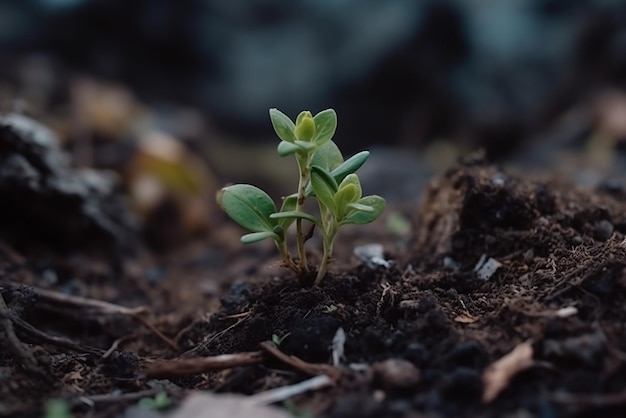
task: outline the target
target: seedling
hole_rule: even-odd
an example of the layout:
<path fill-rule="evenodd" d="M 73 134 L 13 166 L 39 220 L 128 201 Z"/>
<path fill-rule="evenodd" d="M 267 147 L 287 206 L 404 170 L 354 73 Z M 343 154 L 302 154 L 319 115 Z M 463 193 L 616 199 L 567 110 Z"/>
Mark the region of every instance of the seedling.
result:
<path fill-rule="evenodd" d="M 310 223 L 322 233 L 323 255 L 314 283 L 318 285 L 325 275 L 332 255 L 334 240 L 341 226 L 349 224 L 366 224 L 378 218 L 385 207 L 385 199 L 376 195 L 363 197 L 359 178 L 355 173 L 365 162 L 369 156 L 369 151 L 362 151 L 345 160 L 337 146 L 332 140 L 337 124 L 336 112 L 332 109 L 327 109 L 313 116 L 309 111 L 300 112 L 295 122 L 277 109 L 270 109 L 269 114 L 274 129 L 281 141 L 276 150 L 281 157 L 293 155 L 297 162 L 299 174 L 297 193 L 284 197 L 279 211 L 269 195 L 257 187 L 247 184 L 237 184 L 223 188 L 218 195 L 218 201 L 228 215 L 251 232 L 241 237 L 241 241 L 246 244 L 272 238 L 283 259 L 283 265 L 291 269 L 303 278 L 311 271 L 305 249 L 305 243 L 311 235 L 305 232 L 304 223 Z M 295 221 L 296 227 L 297 260 L 290 255 L 286 240 L 286 231 Z M 318 217 L 303 210 L 306 198 L 316 198 L 319 209 Z"/>
<path fill-rule="evenodd" d="M 273 334 L 272 337 L 272 341 L 276 346 L 280 346 L 285 339 L 292 333 L 288 332 L 282 336 L 278 336 L 277 334 Z"/>
<path fill-rule="evenodd" d="M 173 405 L 173 402 L 165 391 L 160 391 L 152 398 L 147 397 L 139 400 L 139 405 L 145 408 L 155 410 L 164 410 L 168 408 Z"/>

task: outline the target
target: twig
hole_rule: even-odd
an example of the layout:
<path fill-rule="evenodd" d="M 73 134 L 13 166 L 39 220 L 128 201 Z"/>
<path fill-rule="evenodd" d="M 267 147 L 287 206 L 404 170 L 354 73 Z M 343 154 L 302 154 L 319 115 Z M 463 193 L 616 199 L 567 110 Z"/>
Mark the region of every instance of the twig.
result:
<path fill-rule="evenodd" d="M 191 349 L 185 352 L 178 357 L 183 358 L 190 358 L 191 355 L 207 348 L 214 340 L 223 335 L 227 332 L 231 330 L 246 320 L 250 317 L 251 313 L 250 311 L 235 315 L 231 315 L 230 317 L 226 317 L 226 319 L 233 318 L 238 318 L 237 322 L 218 332 L 212 336 L 207 340 L 202 342 L 198 345 Z"/>
<path fill-rule="evenodd" d="M 20 340 L 16 336 L 12 321 L 11 319 L 12 315 L 7 306 L 1 292 L 0 295 L 0 324 L 6 336 L 7 349 L 12 355 L 16 361 L 21 361 L 24 366 L 28 369 L 34 371 L 38 370 L 36 359 L 30 351 L 24 347 Z"/>
<path fill-rule="evenodd" d="M 65 338 L 50 335 L 36 328 L 22 319 L 11 314 L 10 319 L 14 324 L 31 337 L 41 342 L 50 344 L 66 348 L 76 352 L 93 354 L 98 355 L 102 355 L 105 350 L 79 344 Z"/>
<path fill-rule="evenodd" d="M 334 380 L 338 380 L 341 376 L 341 372 L 338 368 L 325 364 L 317 364 L 305 362 L 297 357 L 285 354 L 278 349 L 275 344 L 269 341 L 265 341 L 260 344 L 261 349 L 286 364 L 306 374 L 315 376 L 323 374 L 327 375 Z"/>
<path fill-rule="evenodd" d="M 137 314 L 131 315 L 134 319 L 138 321 L 147 328 L 175 351 L 178 351 L 178 345 L 173 341 L 166 336 L 159 330 L 150 322 L 141 316 Z"/>
<path fill-rule="evenodd" d="M 178 350 L 177 344 L 163 334 L 151 323 L 145 319 L 142 315 L 150 312 L 150 308 L 143 306 L 129 308 L 103 301 L 66 294 L 39 288 L 32 286 L 27 286 L 36 292 L 40 300 L 49 302 L 56 305 L 63 305 L 87 311 L 88 314 L 103 315 L 124 315 L 132 317 L 143 325 L 174 350 Z M 20 284 L 8 282 L 10 283 L 4 283 L 0 286 L 16 287 L 25 286 Z"/>
<path fill-rule="evenodd" d="M 136 334 L 131 334 L 122 337 L 115 340 L 111 346 L 106 351 L 102 356 L 102 359 L 105 359 L 109 357 L 113 352 L 117 350 L 117 349 L 121 343 L 138 337 L 138 335 Z"/>
<path fill-rule="evenodd" d="M 81 404 L 86 404 L 90 406 L 97 404 L 107 403 L 128 402 L 134 401 L 148 397 L 152 397 L 159 393 L 161 390 L 153 389 L 137 392 L 120 394 L 118 393 L 103 394 L 86 396 L 80 396 L 69 403 L 73 406 Z"/>
<path fill-rule="evenodd" d="M 262 363 L 264 358 L 262 352 L 258 351 L 254 352 L 247 352 L 235 354 L 229 354 L 207 357 L 156 362 L 149 365 L 145 371 L 145 375 L 149 378 L 163 378 L 188 375 L 220 370 L 236 367 L 254 365 Z"/>
<path fill-rule="evenodd" d="M 142 306 L 134 308 L 129 308 L 103 301 L 71 295 L 44 289 L 32 287 L 38 294 L 40 300 L 48 301 L 57 304 L 64 305 L 85 310 L 92 314 L 113 315 L 117 314 L 122 315 L 134 316 L 140 314 L 149 312 L 149 308 Z"/>
<path fill-rule="evenodd" d="M 294 396 L 308 391 L 321 389 L 333 385 L 333 381 L 328 375 L 319 375 L 299 383 L 270 390 L 251 396 L 249 399 L 256 404 L 267 405 L 285 400 Z"/>

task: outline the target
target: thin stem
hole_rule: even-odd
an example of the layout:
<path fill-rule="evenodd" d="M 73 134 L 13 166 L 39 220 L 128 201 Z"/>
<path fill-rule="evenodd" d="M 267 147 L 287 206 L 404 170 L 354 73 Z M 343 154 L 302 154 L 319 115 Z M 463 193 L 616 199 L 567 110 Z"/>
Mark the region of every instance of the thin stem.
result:
<path fill-rule="evenodd" d="M 282 241 L 275 241 L 276 246 L 281 255 L 282 255 L 283 261 L 286 267 L 296 272 L 297 273 L 298 272 L 298 268 L 294 263 L 287 249 L 286 241 L 284 240 L 280 240 Z"/>
<path fill-rule="evenodd" d="M 324 240 L 323 249 L 323 257 L 317 274 L 314 283 L 315 286 L 318 286 L 323 278 L 325 277 L 333 250 L 333 246 L 334 236 L 329 236 L 329 240 Z"/>
<path fill-rule="evenodd" d="M 326 274 L 329 262 L 332 255 L 333 249 L 334 238 L 337 232 L 337 228 L 334 217 L 330 214 L 329 214 L 324 206 L 320 204 L 320 208 L 323 225 L 323 257 L 314 282 L 314 286 L 318 286 Z"/>
<path fill-rule="evenodd" d="M 308 165 L 309 156 L 297 157 L 298 166 L 300 174 L 299 179 L 297 205 L 296 210 L 301 212 L 303 209 L 306 196 L 306 187 L 308 183 L 310 171 Z M 305 241 L 305 235 L 302 230 L 302 219 L 296 219 L 297 248 L 301 272 L 305 272 L 308 271 L 308 264 L 304 245 Z"/>

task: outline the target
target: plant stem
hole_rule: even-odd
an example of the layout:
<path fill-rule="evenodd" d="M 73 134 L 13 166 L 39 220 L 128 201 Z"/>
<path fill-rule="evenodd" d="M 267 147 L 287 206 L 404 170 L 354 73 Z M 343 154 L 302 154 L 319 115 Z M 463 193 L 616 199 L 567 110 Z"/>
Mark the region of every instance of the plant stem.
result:
<path fill-rule="evenodd" d="M 282 255 L 283 261 L 286 267 L 296 272 L 299 271 L 297 267 L 294 263 L 289 253 L 287 247 L 286 242 L 287 241 L 284 240 L 280 241 L 275 241 L 276 246 L 281 255 Z"/>
<path fill-rule="evenodd" d="M 306 189 L 309 179 L 310 170 L 308 166 L 309 156 L 303 157 L 297 157 L 298 166 L 300 174 L 299 179 L 297 203 L 296 211 L 302 212 L 306 195 Z M 300 272 L 303 273 L 308 271 L 308 264 L 304 246 L 305 236 L 302 230 L 302 219 L 296 219 L 297 248 L 299 260 Z"/>
<path fill-rule="evenodd" d="M 318 286 L 326 274 L 329 262 L 332 255 L 333 249 L 334 238 L 336 234 L 337 230 L 334 219 L 330 219 L 326 229 L 325 227 L 323 242 L 323 257 L 317 274 L 314 283 L 315 286 Z"/>

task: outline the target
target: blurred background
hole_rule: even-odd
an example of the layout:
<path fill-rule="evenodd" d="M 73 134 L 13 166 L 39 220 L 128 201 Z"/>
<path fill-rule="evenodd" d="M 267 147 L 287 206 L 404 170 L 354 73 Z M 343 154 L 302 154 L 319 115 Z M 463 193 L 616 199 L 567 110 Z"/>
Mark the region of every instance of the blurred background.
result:
<path fill-rule="evenodd" d="M 626 128 L 626 2 L 619 0 L 386 0 L 304 0 L 297 2 L 274 0 L 227 1 L 217 0 L 7 0 L 0 3 L 0 111 L 25 113 L 51 128 L 78 167 L 93 167 L 117 172 L 137 214 L 154 248 L 167 248 L 173 236 L 188 236 L 208 228 L 215 189 L 226 182 L 249 181 L 283 195 L 293 188 L 289 177 L 294 165 L 273 155 L 277 143 L 268 118 L 268 109 L 275 106 L 293 118 L 303 108 L 316 112 L 333 106 L 340 120 L 335 140 L 347 155 L 366 148 L 374 151 L 363 173 L 365 191 L 413 203 L 429 177 L 475 149 L 484 148 L 490 160 L 519 169 L 548 170 L 583 184 L 619 186 Z M 155 233 L 144 225 L 159 225 Z"/>

